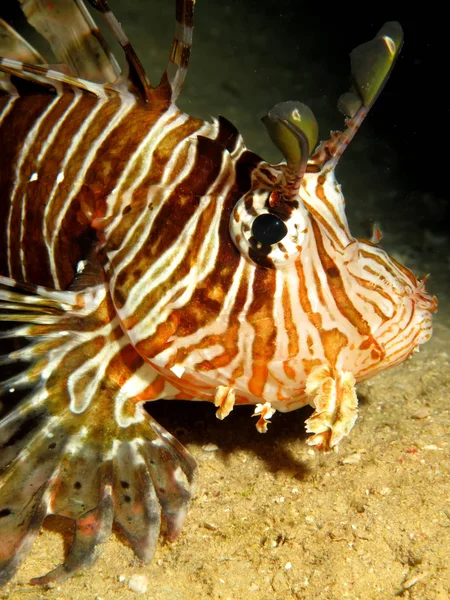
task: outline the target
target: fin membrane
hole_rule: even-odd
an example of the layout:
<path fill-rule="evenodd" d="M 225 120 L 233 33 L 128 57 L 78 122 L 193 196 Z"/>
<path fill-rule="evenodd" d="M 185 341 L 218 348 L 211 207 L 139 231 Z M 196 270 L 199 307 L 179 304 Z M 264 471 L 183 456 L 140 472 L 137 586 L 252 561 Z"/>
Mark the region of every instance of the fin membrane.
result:
<path fill-rule="evenodd" d="M 58 61 L 63 64 L 68 66 L 72 74 L 90 81 L 100 83 L 112 83 L 120 74 L 120 68 L 115 58 L 108 47 L 98 28 L 81 0 L 51 0 L 20 0 L 23 11 L 28 21 L 49 43 Z"/>
<path fill-rule="evenodd" d="M 161 395 L 161 376 L 139 357 L 122 333 L 104 284 L 79 292 L 58 292 L 35 286 L 27 286 L 17 289 L 13 280 L 0 276 L 0 321 L 20 324 L 1 333 L 2 344 L 11 346 L 7 355 L 0 360 L 1 369 L 17 369 L 18 364 L 29 363 L 25 369 L 13 374 L 0 385 L 0 578 L 0 586 L 9 580 L 25 557 L 47 514 L 58 515 L 75 520 L 75 532 L 72 545 L 64 563 L 31 583 L 42 584 L 62 580 L 95 561 L 99 545 L 107 539 L 115 522 L 120 526 L 137 556 L 144 561 L 151 560 L 157 544 L 162 514 L 166 520 L 169 537 L 174 538 L 179 532 L 186 516 L 196 469 L 195 461 L 182 445 L 144 411 L 143 402 L 151 398 Z M 19 342 L 28 338 L 28 345 Z"/>

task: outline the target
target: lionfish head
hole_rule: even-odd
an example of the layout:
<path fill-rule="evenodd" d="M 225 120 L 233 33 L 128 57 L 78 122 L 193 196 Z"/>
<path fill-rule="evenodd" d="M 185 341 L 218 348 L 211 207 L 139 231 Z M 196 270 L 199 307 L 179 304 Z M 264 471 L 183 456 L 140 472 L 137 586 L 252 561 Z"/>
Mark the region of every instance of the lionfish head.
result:
<path fill-rule="evenodd" d="M 299 310 L 322 331 L 331 330 L 339 323 L 341 332 L 347 330 L 346 352 L 341 352 L 341 366 L 355 374 L 356 380 L 361 380 L 387 367 L 400 363 L 432 335 L 431 314 L 436 308 L 437 300 L 425 291 L 424 281 L 419 281 L 410 270 L 402 265 L 376 245 L 381 236 L 376 228 L 371 240 L 352 238 L 347 224 L 344 197 L 335 177 L 337 163 L 387 81 L 403 42 L 403 32 L 398 22 L 385 23 L 374 39 L 354 49 L 351 54 L 353 88 L 339 98 L 338 109 L 346 115 L 344 132 L 332 132 L 331 138 L 317 146 L 318 127 L 314 114 L 305 104 L 292 101 L 276 105 L 263 120 L 270 136 L 285 158 L 285 162 L 275 166 L 264 164 L 253 178 L 252 187 L 235 205 L 230 221 L 230 234 L 235 245 L 259 273 L 258 267 L 275 270 L 280 307 L 285 304 L 286 290 L 295 288 Z M 274 327 L 286 327 L 286 312 L 281 312 L 284 323 L 274 322 Z M 344 342 L 335 336 L 330 345 L 343 346 Z"/>
<path fill-rule="evenodd" d="M 274 409 L 286 411 L 316 401 L 316 387 L 334 385 L 336 390 L 353 389 L 354 383 L 403 360 L 432 333 L 430 313 L 437 305 L 414 275 L 371 241 L 352 237 L 347 224 L 343 196 L 334 174 L 338 160 L 358 129 L 387 80 L 403 41 L 399 24 L 387 22 L 374 39 L 351 52 L 353 88 L 341 97 L 339 106 L 346 116 L 346 128 L 317 147 L 318 127 L 312 111 L 302 103 L 288 102 L 277 105 L 263 120 L 272 139 L 284 155 L 285 162 L 272 166 L 245 148 L 239 134 L 226 120 L 200 125 L 177 112 L 169 113 L 174 141 L 159 150 L 169 153 L 180 135 L 183 142 L 166 166 L 174 180 L 170 186 L 149 186 L 152 200 L 141 221 L 135 222 L 140 206 L 125 206 L 119 223 L 127 225 L 122 249 L 122 226 L 116 247 L 114 226 L 104 229 L 110 251 L 110 286 L 116 310 L 135 348 L 143 358 L 161 370 L 185 398 L 214 399 L 217 407 L 235 402 L 271 403 Z M 355 422 L 354 392 L 348 395 L 348 423 Z"/>

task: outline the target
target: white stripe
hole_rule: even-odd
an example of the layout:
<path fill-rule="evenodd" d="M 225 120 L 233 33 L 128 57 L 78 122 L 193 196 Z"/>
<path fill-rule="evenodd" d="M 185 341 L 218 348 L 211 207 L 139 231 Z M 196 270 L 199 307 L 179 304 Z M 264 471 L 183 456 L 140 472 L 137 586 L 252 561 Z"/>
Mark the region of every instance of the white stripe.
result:
<path fill-rule="evenodd" d="M 111 233 L 120 222 L 122 217 L 121 209 L 131 201 L 134 192 L 139 186 L 148 174 L 151 166 L 151 161 L 155 150 L 162 139 L 171 131 L 186 122 L 189 117 L 181 113 L 176 107 L 171 106 L 167 111 L 163 113 L 147 134 L 131 157 L 128 159 L 127 164 L 118 181 L 117 184 L 108 197 L 107 202 L 107 211 L 104 219 L 114 218 L 105 230 L 105 234 Z M 133 183 L 132 187 L 127 188 L 126 183 L 130 174 L 135 168 L 139 160 L 141 160 L 142 165 L 139 173 Z M 132 237 L 132 233 L 136 228 L 138 224 L 136 223 L 125 239 Z M 110 256 L 112 257 L 116 254 L 111 251 Z"/>
<path fill-rule="evenodd" d="M 135 404 L 135 411 L 133 415 L 129 415 L 129 400 L 139 395 L 153 383 L 159 374 L 150 364 L 144 363 L 121 387 L 114 399 L 114 414 L 116 423 L 121 427 L 125 428 L 135 423 L 144 421 L 147 418 L 142 406 L 144 401 Z M 165 384 L 164 388 L 157 398 L 158 399 L 175 396 L 179 391 L 169 384 Z M 127 406 L 127 411 L 122 410 Z"/>
<path fill-rule="evenodd" d="M 254 299 L 253 294 L 253 287 L 256 268 L 250 265 L 247 269 L 249 275 L 248 280 L 246 299 L 244 306 L 238 316 L 238 321 L 240 325 L 238 333 L 238 353 L 232 362 L 227 366 L 226 370 L 228 379 L 235 368 L 243 364 L 244 374 L 235 381 L 234 388 L 248 397 L 252 397 L 248 390 L 248 382 L 252 376 L 253 368 L 253 354 L 252 349 L 255 337 L 255 328 L 248 322 L 247 318 L 249 309 Z"/>
<path fill-rule="evenodd" d="M 175 157 L 167 163 L 161 181 L 167 181 L 166 185 L 152 186 L 149 191 L 148 204 L 157 193 L 161 196 L 153 211 L 149 214 L 143 211 L 136 223 L 127 234 L 119 250 L 109 253 L 109 257 L 113 258 L 121 249 L 126 246 L 129 240 L 133 240 L 133 244 L 121 263 L 114 267 L 114 272 L 110 280 L 110 289 L 114 289 L 116 280 L 122 270 L 127 268 L 141 249 L 142 244 L 148 237 L 157 216 L 163 207 L 166 199 L 170 197 L 174 190 L 184 178 L 188 176 L 195 164 L 196 146 L 191 138 L 185 138 L 176 148 L 175 153 L 178 156 L 188 144 L 188 152 L 186 162 L 176 177 L 171 176 L 173 168 L 178 162 Z M 127 299 L 127 307 L 123 307 L 121 314 L 123 318 L 133 313 L 140 299 L 135 297 L 138 292 L 134 287 Z M 166 254 L 163 254 L 145 274 L 147 285 L 151 285 L 150 277 L 156 277 L 159 269 L 166 263 Z M 143 222 L 145 226 L 140 238 L 141 242 L 134 243 L 135 232 Z M 195 135 L 204 135 L 211 127 L 207 123 L 206 126 L 197 131 Z M 130 297 L 133 292 L 134 296 Z"/>
<path fill-rule="evenodd" d="M 29 65 L 20 61 L 4 58 L 0 60 L 0 65 L 2 65 L 12 74 L 23 79 L 41 84 L 48 88 L 50 84 L 56 91 L 58 95 L 62 94 L 63 88 L 59 81 L 52 81 L 51 79 L 47 79 L 46 75 L 38 74 L 29 70 Z M 56 73 L 53 71 L 47 71 L 46 74 L 49 73 Z"/>
<path fill-rule="evenodd" d="M 216 263 L 220 242 L 216 233 L 219 227 L 224 202 L 235 180 L 228 153 L 224 153 L 220 172 L 216 180 L 201 199 L 201 203 L 184 228 L 175 243 L 151 266 L 130 291 L 126 304 L 123 308 L 124 314 L 132 314 L 144 296 L 165 281 L 184 259 L 195 232 L 199 220 L 204 210 L 214 201 L 215 209 L 209 230 L 200 248 L 195 267 L 183 278 L 179 280 L 155 306 L 149 314 L 129 332 L 135 344 L 138 339 L 143 339 L 150 335 L 150 328 L 156 327 L 167 318 L 169 312 L 176 308 L 183 306 L 190 300 L 199 282 L 203 281 L 214 268 Z M 184 289 L 183 293 L 174 303 L 171 299 L 176 296 L 179 291 Z"/>
<path fill-rule="evenodd" d="M 55 256 L 57 251 L 56 247 L 59 237 L 61 227 L 72 200 L 79 192 L 83 184 L 87 172 L 93 162 L 97 152 L 101 145 L 110 134 L 121 122 L 132 109 L 135 105 L 135 100 L 128 97 L 119 96 L 122 102 L 127 100 L 118 110 L 113 117 L 108 125 L 99 136 L 96 140 L 91 143 L 90 149 L 82 164 L 70 189 L 70 194 L 66 197 L 63 209 L 59 211 L 56 222 L 51 224 L 52 229 L 50 233 L 47 221 L 48 213 L 49 212 L 56 193 L 58 182 L 56 181 L 44 215 L 44 235 L 50 246 L 50 260 L 52 275 L 56 283 L 59 284 L 59 280 L 56 268 Z M 85 136 L 98 114 L 104 106 L 104 102 L 100 101 L 91 114 L 84 122 L 81 128 L 74 138 L 72 143 L 67 152 L 63 163 L 61 167 L 60 173 L 63 174 L 65 168 L 76 153 Z"/>
<path fill-rule="evenodd" d="M 15 102 L 21 97 L 18 96 L 12 96 L 8 98 L 8 101 L 0 113 L 0 126 L 13 107 Z"/>
<path fill-rule="evenodd" d="M 9 272 L 12 273 L 12 263 L 11 246 L 12 236 L 17 237 L 18 231 L 11 232 L 11 220 L 17 191 L 21 183 L 21 171 L 23 164 L 27 157 L 28 153 L 32 148 L 41 126 L 52 109 L 59 100 L 56 96 L 35 122 L 29 131 L 23 143 L 21 151 L 17 160 L 14 175 L 14 182 L 10 197 L 9 211 L 7 225 L 7 251 Z M 22 236 L 23 224 L 25 218 L 24 203 L 24 197 L 21 197 L 21 204 L 20 236 Z M 23 252 L 21 247 L 21 264 L 23 267 Z"/>

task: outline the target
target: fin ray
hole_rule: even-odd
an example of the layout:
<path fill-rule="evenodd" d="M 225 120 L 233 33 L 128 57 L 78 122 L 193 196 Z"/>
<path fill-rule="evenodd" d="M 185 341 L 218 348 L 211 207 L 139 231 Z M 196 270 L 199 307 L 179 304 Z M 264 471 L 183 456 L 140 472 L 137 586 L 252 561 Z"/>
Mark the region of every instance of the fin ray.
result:
<path fill-rule="evenodd" d="M 1 72 L 27 80 L 37 85 L 42 86 L 43 90 L 50 88 L 50 91 L 54 90 L 58 93 L 62 93 L 65 86 L 74 89 L 79 89 L 103 99 L 107 98 L 107 91 L 111 94 L 118 94 L 113 88 L 92 82 L 57 71 L 41 65 L 33 65 L 5 58 L 0 58 L 0 72 Z"/>
<path fill-rule="evenodd" d="M 120 330 L 107 287 L 104 283 L 82 292 L 57 292 L 38 286 L 24 285 L 24 290 L 13 280 L 2 277 L 0 281 L 0 311 L 2 320 L 13 321 L 19 316 L 25 325 L 3 333 L 12 340 L 25 334 L 29 344 L 10 353 L 30 363 L 25 369 L 1 384 L 4 391 L 20 387 L 31 387 L 25 398 L 15 389 L 3 396 L 0 406 L 0 538 L 6 540 L 0 551 L 0 581 L 4 583 L 10 579 L 28 551 L 46 515 L 58 515 L 75 520 L 75 534 L 72 546 L 63 564 L 32 582 L 38 584 L 62 580 L 92 563 L 98 553 L 99 546 L 109 536 L 114 520 L 118 523 L 137 555 L 146 562 L 153 557 L 159 535 L 161 515 L 166 519 L 169 537 L 177 536 L 186 515 L 196 471 L 195 461 L 177 441 L 144 411 L 141 391 L 128 384 L 126 393 L 123 382 L 131 381 L 139 367 L 138 385 L 146 389 L 161 375 L 139 357 Z M 174 393 L 170 384 L 166 383 L 168 395 Z M 3 307 L 15 299 L 9 311 Z M 41 325 L 43 317 L 50 319 L 48 324 Z M 30 298 L 33 303 L 24 308 Z"/>
<path fill-rule="evenodd" d="M 81 0 L 70 1 L 64 0 L 54 0 L 50 3 L 45 0 L 20 0 L 23 11 L 28 21 L 49 43 L 58 61 L 68 66 L 73 73 L 81 78 L 98 83 L 112 83 L 120 74 L 120 68 L 92 18 Z"/>
<path fill-rule="evenodd" d="M 0 19 L 0 56 L 31 64 L 45 64 L 45 60 L 36 49 L 31 46 L 18 32 L 2 19 Z"/>
<path fill-rule="evenodd" d="M 172 90 L 172 102 L 175 102 L 181 91 L 187 72 L 192 45 L 193 35 L 195 0 L 177 0 L 176 5 L 176 28 L 172 44 L 169 61 L 166 68 L 167 77 Z"/>
<path fill-rule="evenodd" d="M 151 92 L 152 88 L 146 74 L 145 70 L 130 41 L 123 29 L 120 23 L 110 8 L 107 0 L 88 0 L 90 5 L 101 14 L 107 26 L 116 40 L 121 46 L 124 52 L 128 65 L 128 84 L 129 90 L 138 95 L 147 104 L 150 100 Z"/>

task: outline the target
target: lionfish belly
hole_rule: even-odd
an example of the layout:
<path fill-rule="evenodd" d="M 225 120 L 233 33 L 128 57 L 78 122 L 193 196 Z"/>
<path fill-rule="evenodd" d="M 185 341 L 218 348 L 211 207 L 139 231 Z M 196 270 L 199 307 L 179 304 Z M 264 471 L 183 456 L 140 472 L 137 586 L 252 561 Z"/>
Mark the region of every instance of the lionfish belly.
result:
<path fill-rule="evenodd" d="M 120 526 L 140 560 L 149 561 L 154 553 L 163 516 L 170 538 L 178 535 L 188 510 L 196 466 L 188 451 L 143 410 L 144 402 L 168 397 L 213 401 L 221 420 L 238 404 L 254 404 L 258 430 L 264 432 L 274 411 L 289 411 L 310 403 L 315 410 L 306 423 L 312 445 L 327 451 L 349 433 L 357 417 L 356 383 L 406 359 L 431 336 L 431 314 L 437 303 L 409 270 L 391 258 L 372 241 L 352 237 L 346 222 L 343 196 L 334 176 L 336 164 L 387 80 L 403 41 L 400 25 L 388 22 L 373 39 L 351 53 L 353 85 L 338 104 L 346 116 L 345 129 L 316 147 L 318 126 L 310 109 L 297 101 L 276 105 L 263 120 L 272 139 L 284 155 L 285 162 L 272 166 L 246 148 L 236 128 L 223 117 L 206 123 L 182 113 L 175 104 L 185 78 L 192 41 L 194 0 L 176 0 L 177 27 L 168 65 L 159 86 L 151 86 L 136 53 L 105 0 L 89 0 L 92 9 L 101 14 L 126 56 L 127 72 L 123 73 L 81 0 L 19 0 L 30 24 L 49 41 L 59 64 L 53 67 L 5 22 L 0 21 L 0 115 L 1 162 L 0 167 L 0 295 L 3 354 L 0 414 L 0 584 L 10 579 L 26 555 L 46 516 L 52 513 L 75 520 L 74 542 L 64 564 L 32 582 L 40 584 L 61 580 L 93 562 L 98 545 L 108 537 L 114 522 Z"/>

